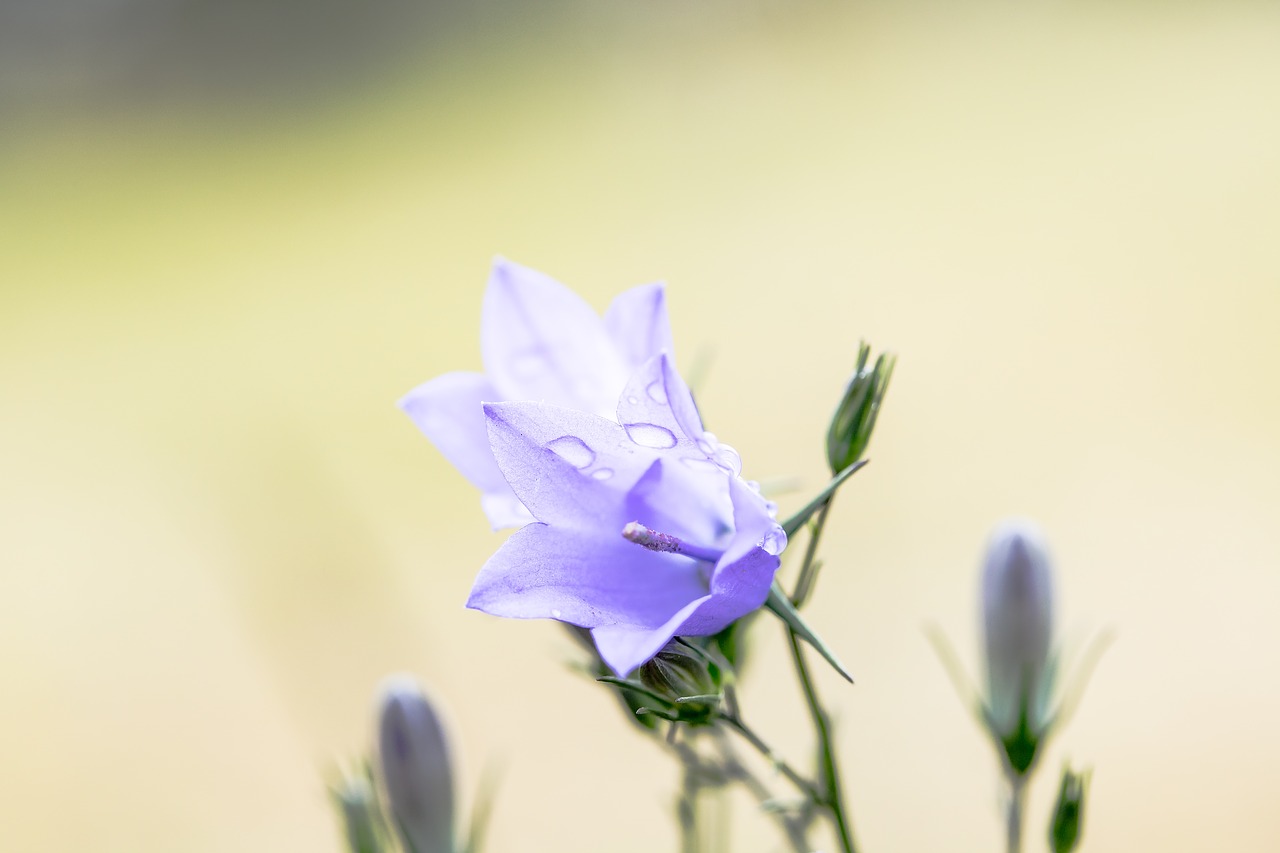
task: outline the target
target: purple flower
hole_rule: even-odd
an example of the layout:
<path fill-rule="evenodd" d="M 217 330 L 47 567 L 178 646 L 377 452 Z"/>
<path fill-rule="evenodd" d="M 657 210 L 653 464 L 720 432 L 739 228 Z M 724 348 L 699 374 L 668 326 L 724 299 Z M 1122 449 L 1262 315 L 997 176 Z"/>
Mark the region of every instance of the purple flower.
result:
<path fill-rule="evenodd" d="M 595 414 L 539 402 L 492 403 L 484 405 L 493 457 L 515 494 L 536 520 L 517 531 L 481 569 L 467 605 L 495 615 L 518 618 L 551 618 L 591 629 L 603 661 L 623 676 L 654 655 L 672 636 L 712 634 L 764 604 L 787 537 L 773 517 L 773 506 L 739 478 L 739 455 L 705 431 L 688 389 L 664 353 L 648 360 L 634 375 L 619 398 L 618 423 Z"/>
<path fill-rule="evenodd" d="M 445 374 L 411 391 L 398 403 L 442 453 L 468 479 L 482 491 L 482 506 L 494 529 L 523 525 L 533 518 L 508 485 L 491 452 L 482 401 L 532 400 L 612 417 L 620 394 L 632 372 L 657 352 L 673 350 L 662 284 L 643 285 L 624 292 L 613 301 L 603 319 L 576 294 L 544 274 L 498 257 L 494 262 L 483 304 L 480 344 L 486 373 L 456 372 Z"/>

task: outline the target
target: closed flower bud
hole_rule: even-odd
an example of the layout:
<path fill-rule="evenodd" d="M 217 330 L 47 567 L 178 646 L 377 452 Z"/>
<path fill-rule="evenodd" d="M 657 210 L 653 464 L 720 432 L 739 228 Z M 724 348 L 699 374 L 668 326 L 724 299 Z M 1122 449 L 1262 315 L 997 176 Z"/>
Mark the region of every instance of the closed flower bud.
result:
<path fill-rule="evenodd" d="M 895 364 L 895 357 L 890 354 L 880 354 L 872 368 L 867 367 L 871 348 L 865 343 L 861 343 L 856 367 L 830 424 L 827 440 L 827 459 L 833 473 L 838 473 L 858 461 L 866 450 Z"/>
<path fill-rule="evenodd" d="M 382 836 L 379 829 L 378 806 L 374 789 L 366 776 L 346 776 L 332 792 L 340 808 L 347 841 L 347 847 L 350 853 L 380 853 L 384 849 L 381 842 Z"/>
<path fill-rule="evenodd" d="M 1053 853 L 1070 853 L 1077 847 L 1083 826 L 1083 814 L 1087 783 L 1087 774 L 1076 774 L 1068 766 L 1064 770 L 1056 806 L 1049 830 L 1050 847 Z"/>
<path fill-rule="evenodd" d="M 678 640 L 672 640 L 651 659 L 642 665 L 639 671 L 639 679 L 643 685 L 669 701 L 673 711 L 682 721 L 696 724 L 710 722 L 718 707 L 722 676 L 719 666 L 710 660 L 710 653 L 696 651 Z M 709 697 L 713 698 L 690 702 L 679 702 L 690 697 Z"/>
<path fill-rule="evenodd" d="M 378 726 L 379 765 L 388 800 L 392 821 L 404 840 L 406 848 L 417 853 L 453 853 L 453 788 L 446 737 L 436 711 L 415 679 L 405 674 L 388 677 L 382 684 Z"/>
<path fill-rule="evenodd" d="M 982 603 L 987 679 L 987 708 L 993 732 L 1003 743 L 1012 768 L 1020 775 L 1029 770 L 1047 723 L 1047 706 L 1053 675 L 1050 658 L 1053 624 L 1053 589 L 1051 564 L 1041 533 L 1033 523 L 1015 518 L 999 525 L 989 539 L 982 572 Z"/>

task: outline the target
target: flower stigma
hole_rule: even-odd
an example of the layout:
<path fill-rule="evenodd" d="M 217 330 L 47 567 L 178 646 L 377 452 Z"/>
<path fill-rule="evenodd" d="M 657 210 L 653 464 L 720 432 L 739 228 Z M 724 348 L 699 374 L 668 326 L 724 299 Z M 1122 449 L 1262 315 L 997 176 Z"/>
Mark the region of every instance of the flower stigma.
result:
<path fill-rule="evenodd" d="M 656 552 L 680 554 L 713 563 L 717 563 L 724 553 L 691 545 L 670 534 L 655 531 L 636 520 L 624 526 L 622 536 L 629 541 Z"/>

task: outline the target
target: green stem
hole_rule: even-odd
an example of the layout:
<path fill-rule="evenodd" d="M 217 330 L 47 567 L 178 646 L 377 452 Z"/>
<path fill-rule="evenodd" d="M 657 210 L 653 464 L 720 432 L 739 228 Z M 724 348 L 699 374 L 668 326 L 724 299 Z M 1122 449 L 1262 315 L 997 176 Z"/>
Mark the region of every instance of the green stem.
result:
<path fill-rule="evenodd" d="M 853 839 L 850 823 L 844 805 L 838 766 L 832 740 L 829 719 L 817 694 L 797 636 L 794 631 L 788 630 L 788 637 L 793 659 L 818 738 L 818 745 L 824 790 L 816 801 L 827 807 L 831 814 L 842 849 L 846 853 L 856 853 L 857 849 Z"/>
<path fill-rule="evenodd" d="M 725 722 L 767 759 L 777 770 L 797 787 L 803 794 L 817 802 L 821 802 L 821 793 L 813 783 L 801 775 L 782 759 L 749 727 L 736 716 L 722 715 L 721 719 Z"/>
<path fill-rule="evenodd" d="M 1023 824 L 1023 810 L 1025 787 L 1025 778 L 1010 774 L 1010 798 L 1008 806 L 1007 823 L 1007 853 L 1020 853 Z"/>
<path fill-rule="evenodd" d="M 816 555 L 818 543 L 821 538 L 834 496 L 834 492 L 825 502 L 817 512 L 814 521 L 812 531 L 807 544 L 795 590 L 791 598 L 792 602 L 797 609 L 803 606 L 811 593 L 813 585 L 816 580 Z"/>

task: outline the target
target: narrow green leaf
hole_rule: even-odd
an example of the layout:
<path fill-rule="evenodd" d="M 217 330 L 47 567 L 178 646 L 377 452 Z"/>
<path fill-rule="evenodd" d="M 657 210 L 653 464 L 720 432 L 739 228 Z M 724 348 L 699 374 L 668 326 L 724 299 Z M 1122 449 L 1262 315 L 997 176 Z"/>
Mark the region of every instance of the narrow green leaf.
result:
<path fill-rule="evenodd" d="M 836 671 L 849 682 L 853 683 L 852 677 L 830 649 L 809 627 L 795 608 L 786 594 L 775 579 L 765 606 L 776 615 L 798 636 L 819 652 Z"/>
<path fill-rule="evenodd" d="M 781 525 L 789 538 L 795 535 L 801 528 L 822 506 L 849 477 L 867 464 L 869 460 L 863 459 L 851 465 L 837 474 L 813 500 Z"/>

